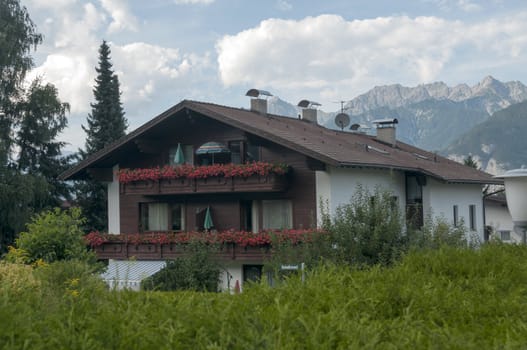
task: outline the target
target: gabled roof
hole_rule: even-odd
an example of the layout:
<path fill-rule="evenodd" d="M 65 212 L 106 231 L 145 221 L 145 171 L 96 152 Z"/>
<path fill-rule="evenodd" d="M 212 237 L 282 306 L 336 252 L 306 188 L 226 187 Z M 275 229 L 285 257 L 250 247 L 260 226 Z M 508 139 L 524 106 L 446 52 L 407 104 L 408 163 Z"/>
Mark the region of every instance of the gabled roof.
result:
<path fill-rule="evenodd" d="M 133 144 L 133 140 L 144 134 L 152 128 L 172 118 L 177 118 L 179 114 L 186 109 L 281 145 L 329 165 L 339 167 L 363 167 L 393 169 L 422 173 L 446 182 L 465 183 L 501 183 L 501 181 L 484 172 L 463 165 L 448 159 L 398 141 L 396 146 L 392 147 L 378 140 L 373 136 L 356 133 L 333 130 L 303 120 L 269 114 L 263 115 L 249 110 L 195 101 L 184 100 L 151 120 L 132 132 L 82 161 L 62 174 L 61 178 L 66 180 L 79 178 L 91 167 L 103 167 L 124 152 Z"/>

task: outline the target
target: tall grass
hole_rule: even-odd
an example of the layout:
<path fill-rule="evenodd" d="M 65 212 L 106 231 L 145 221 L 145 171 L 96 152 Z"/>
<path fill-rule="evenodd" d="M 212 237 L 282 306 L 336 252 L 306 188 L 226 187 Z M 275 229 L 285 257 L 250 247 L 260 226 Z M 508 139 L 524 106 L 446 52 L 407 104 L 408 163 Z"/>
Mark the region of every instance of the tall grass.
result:
<path fill-rule="evenodd" d="M 320 349 L 522 349 L 527 342 L 527 248 L 520 246 L 489 245 L 477 250 L 446 248 L 425 252 L 413 252 L 391 267 L 374 267 L 360 270 L 332 265 L 323 265 L 308 273 L 305 283 L 294 276 L 276 288 L 267 287 L 264 283 L 246 286 L 240 295 L 192 292 L 119 292 L 103 290 L 99 284 L 79 268 L 77 281 L 71 268 L 50 265 L 45 273 L 37 269 L 31 278 L 24 272 L 29 288 L 18 288 L 20 283 L 12 283 L 17 275 L 0 268 L 0 345 L 6 349 Z M 60 286 L 50 288 L 49 279 Z M 68 277 L 59 279 L 62 271 Z M 60 273 L 49 271 L 56 267 Z"/>

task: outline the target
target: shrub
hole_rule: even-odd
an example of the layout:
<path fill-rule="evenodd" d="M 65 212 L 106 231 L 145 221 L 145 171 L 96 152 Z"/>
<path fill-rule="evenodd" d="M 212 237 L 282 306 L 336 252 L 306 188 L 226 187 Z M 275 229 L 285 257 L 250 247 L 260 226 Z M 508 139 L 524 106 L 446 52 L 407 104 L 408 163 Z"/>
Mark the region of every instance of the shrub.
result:
<path fill-rule="evenodd" d="M 33 274 L 33 270 L 30 266 L 5 262 L 0 262 L 0 290 L 18 294 L 36 289 L 40 286 L 40 282 Z"/>
<path fill-rule="evenodd" d="M 216 262 L 211 261 L 210 256 L 212 247 L 206 244 L 199 242 L 191 242 L 186 248 L 188 255 L 184 257 L 169 261 L 167 261 L 167 265 L 157 273 L 142 281 L 142 289 L 147 290 L 169 291 L 174 290 L 187 290 L 215 292 L 218 288 L 220 270 Z"/>
<path fill-rule="evenodd" d="M 99 266 L 89 263 L 84 260 L 62 260 L 41 266 L 35 269 L 35 274 L 48 294 L 54 294 L 61 298 L 64 295 L 76 296 L 83 295 L 87 298 L 93 298 L 100 292 L 107 289 L 106 285 L 99 276 Z"/>
<path fill-rule="evenodd" d="M 403 232 L 404 227 L 401 212 L 392 192 L 376 187 L 373 193 L 363 187 L 358 185 L 350 203 L 338 207 L 334 216 L 331 220 L 326 217 L 323 221 L 327 224 L 325 228 L 332 237 L 332 245 L 336 262 L 351 265 L 360 265 L 389 264 L 399 257 L 406 248 L 407 239 Z"/>
<path fill-rule="evenodd" d="M 73 208 L 65 211 L 55 208 L 54 210 L 46 211 L 35 216 L 27 226 L 27 232 L 22 232 L 16 240 L 17 249 L 21 249 L 26 255 L 26 263 L 33 263 L 40 260 L 47 263 L 62 260 L 81 259 L 95 261 L 94 255 L 87 251 L 81 228 L 85 220 L 81 215 L 81 210 L 77 208 Z M 13 258 L 13 251 L 7 254 L 8 259 Z"/>
<path fill-rule="evenodd" d="M 425 221 L 423 226 L 419 229 L 413 229 L 408 232 L 409 245 L 414 249 L 437 249 L 444 246 L 456 247 L 461 248 L 465 248 L 469 246 L 469 238 L 471 238 L 470 244 L 475 244 L 479 243 L 477 238 L 468 237 L 466 227 L 462 221 L 456 226 L 447 222 L 446 219 L 440 217 L 433 219 L 429 216 Z"/>

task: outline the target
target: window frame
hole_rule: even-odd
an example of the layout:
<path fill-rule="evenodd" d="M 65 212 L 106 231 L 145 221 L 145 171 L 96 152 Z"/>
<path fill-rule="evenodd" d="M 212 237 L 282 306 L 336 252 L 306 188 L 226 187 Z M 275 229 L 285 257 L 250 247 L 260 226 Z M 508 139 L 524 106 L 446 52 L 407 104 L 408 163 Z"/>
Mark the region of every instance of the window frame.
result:
<path fill-rule="evenodd" d="M 469 207 L 469 227 L 471 231 L 477 231 L 476 212 L 476 205 L 474 204 L 470 204 Z"/>

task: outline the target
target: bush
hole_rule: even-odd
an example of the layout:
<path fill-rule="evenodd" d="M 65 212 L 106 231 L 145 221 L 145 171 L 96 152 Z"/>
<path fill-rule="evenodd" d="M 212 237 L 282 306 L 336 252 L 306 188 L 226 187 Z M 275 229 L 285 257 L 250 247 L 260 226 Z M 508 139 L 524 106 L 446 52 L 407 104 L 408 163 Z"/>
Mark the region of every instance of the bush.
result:
<path fill-rule="evenodd" d="M 211 261 L 210 256 L 212 248 L 206 244 L 199 242 L 194 242 L 189 244 L 186 248 L 188 255 L 184 257 L 169 261 L 165 267 L 155 274 L 142 281 L 142 289 L 147 290 L 156 290 L 163 291 L 184 290 L 205 291 L 214 292 L 218 290 L 219 276 L 220 270 L 216 262 Z"/>
<path fill-rule="evenodd" d="M 33 270 L 30 266 L 5 262 L 0 262 L 0 290 L 6 292 L 18 294 L 39 288 L 40 282 L 33 274 Z"/>
<path fill-rule="evenodd" d="M 81 215 L 81 210 L 78 208 L 74 208 L 64 211 L 56 207 L 54 210 L 46 211 L 35 216 L 27 226 L 27 232 L 22 232 L 16 240 L 17 250 L 7 253 L 7 259 L 16 260 L 19 255 L 25 255 L 25 262 L 30 264 L 39 261 L 50 263 L 55 261 L 77 259 L 95 261 L 93 253 L 88 253 L 81 228 L 85 220 Z M 16 253 L 17 256 L 12 256 Z"/>
<path fill-rule="evenodd" d="M 99 266 L 80 260 L 70 260 L 66 261 L 62 260 L 41 266 L 35 269 L 35 274 L 41 283 L 47 294 L 54 294 L 60 297 L 65 295 L 74 296 L 78 296 L 82 293 L 87 298 L 94 298 L 97 293 L 107 289 L 107 286 L 98 274 L 100 272 Z"/>
<path fill-rule="evenodd" d="M 429 217 L 425 221 L 423 226 L 419 229 L 408 230 L 409 245 L 414 249 L 438 249 L 444 246 L 463 248 L 469 247 L 469 243 L 467 235 L 467 229 L 462 220 L 457 226 L 450 224 L 443 218 L 436 218 L 435 220 Z M 476 246 L 479 242 L 477 238 L 473 238 L 470 243 Z"/>
<path fill-rule="evenodd" d="M 324 221 L 326 225 L 325 229 L 329 232 L 332 238 L 333 251 L 335 263 L 359 266 L 381 264 L 386 265 L 391 263 L 398 258 L 406 249 L 407 244 L 401 212 L 392 192 L 376 187 L 373 193 L 359 185 L 350 203 L 338 207 L 332 220 L 328 219 L 326 212 Z"/>

